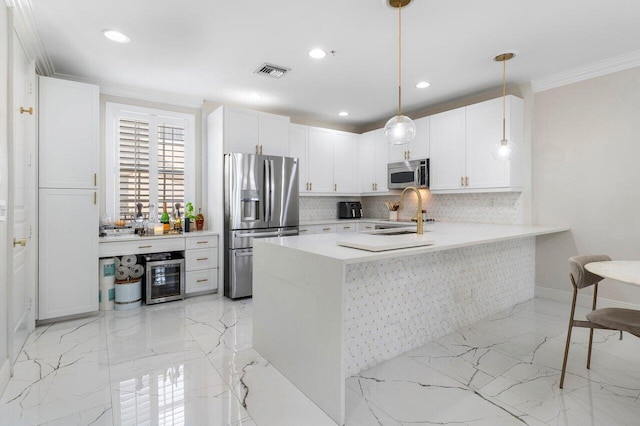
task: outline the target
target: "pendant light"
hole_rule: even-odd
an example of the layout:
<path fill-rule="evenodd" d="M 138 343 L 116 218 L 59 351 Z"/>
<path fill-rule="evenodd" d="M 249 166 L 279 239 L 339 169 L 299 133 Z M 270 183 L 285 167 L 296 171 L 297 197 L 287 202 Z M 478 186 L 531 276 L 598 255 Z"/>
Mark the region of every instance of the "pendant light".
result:
<path fill-rule="evenodd" d="M 409 117 L 402 115 L 401 102 L 401 54 L 402 44 L 401 35 L 402 31 L 401 20 L 401 13 L 402 7 L 407 6 L 412 0 L 388 0 L 388 5 L 398 9 L 398 110 L 397 115 L 388 120 L 385 126 L 385 136 L 390 144 L 395 145 L 399 145 L 406 144 L 414 139 L 416 134 L 416 128 L 414 123 Z"/>
<path fill-rule="evenodd" d="M 515 53 L 504 53 L 495 57 L 494 60 L 503 64 L 503 80 L 502 125 L 502 139 L 496 143 L 492 151 L 492 154 L 495 159 L 501 161 L 506 161 L 512 159 L 514 155 L 514 144 L 506 139 L 506 62 L 514 57 Z"/>

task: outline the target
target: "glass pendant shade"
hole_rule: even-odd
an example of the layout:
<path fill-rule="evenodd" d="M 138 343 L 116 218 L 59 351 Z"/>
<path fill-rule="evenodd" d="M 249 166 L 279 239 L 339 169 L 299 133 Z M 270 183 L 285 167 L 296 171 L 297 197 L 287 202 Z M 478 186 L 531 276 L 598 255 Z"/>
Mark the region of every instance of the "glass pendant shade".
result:
<path fill-rule="evenodd" d="M 504 139 L 497 142 L 494 146 L 492 150 L 492 154 L 495 159 L 501 161 L 507 161 L 512 159 L 514 155 L 514 144 Z"/>
<path fill-rule="evenodd" d="M 388 142 L 393 145 L 399 145 L 406 144 L 415 139 L 416 133 L 416 128 L 414 122 L 409 117 L 401 115 L 397 115 L 388 120 L 385 126 L 385 136 Z"/>

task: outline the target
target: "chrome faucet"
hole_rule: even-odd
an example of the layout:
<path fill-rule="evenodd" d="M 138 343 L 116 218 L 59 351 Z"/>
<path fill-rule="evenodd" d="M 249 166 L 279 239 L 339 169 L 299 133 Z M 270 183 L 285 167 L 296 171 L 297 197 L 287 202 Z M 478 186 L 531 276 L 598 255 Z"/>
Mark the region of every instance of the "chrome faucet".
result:
<path fill-rule="evenodd" d="M 400 195 L 399 210 L 402 209 L 404 196 L 407 191 L 412 190 L 417 194 L 418 202 L 418 208 L 416 217 L 417 219 L 417 234 L 422 236 L 423 232 L 423 224 L 421 215 L 422 213 L 422 200 L 421 195 L 418 188 L 414 186 L 409 186 L 404 189 Z"/>

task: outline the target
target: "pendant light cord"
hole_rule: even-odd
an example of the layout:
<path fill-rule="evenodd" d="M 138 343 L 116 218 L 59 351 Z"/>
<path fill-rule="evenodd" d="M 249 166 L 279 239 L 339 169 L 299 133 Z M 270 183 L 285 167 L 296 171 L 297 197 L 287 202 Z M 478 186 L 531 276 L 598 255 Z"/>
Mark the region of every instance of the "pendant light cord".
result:
<path fill-rule="evenodd" d="M 401 97 L 402 99 L 401 88 L 402 83 L 401 76 L 401 69 L 402 47 L 402 40 L 401 36 L 402 32 L 402 25 L 401 16 L 402 2 L 400 1 L 398 8 L 398 116 L 402 116 L 401 107 Z"/>
<path fill-rule="evenodd" d="M 503 63 L 503 116 L 502 129 L 503 131 L 502 144 L 506 143 L 506 108 L 506 58 L 502 61 Z"/>

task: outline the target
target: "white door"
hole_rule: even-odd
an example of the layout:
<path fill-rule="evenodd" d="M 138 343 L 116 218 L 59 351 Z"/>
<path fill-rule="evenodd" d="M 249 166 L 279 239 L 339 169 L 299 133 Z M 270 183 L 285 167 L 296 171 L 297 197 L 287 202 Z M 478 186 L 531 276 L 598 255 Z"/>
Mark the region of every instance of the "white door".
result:
<path fill-rule="evenodd" d="M 356 134 L 343 132 L 336 132 L 333 139 L 334 155 L 334 191 L 340 193 L 358 193 L 359 189 L 357 169 L 357 146 L 358 140 Z"/>
<path fill-rule="evenodd" d="M 374 132 L 375 138 L 375 168 L 374 166 L 375 180 L 374 178 L 376 192 L 384 192 L 388 191 L 388 165 L 389 161 L 388 152 L 388 142 L 384 134 L 384 129 L 379 129 Z"/>
<path fill-rule="evenodd" d="M 416 137 L 410 145 L 408 156 L 409 160 L 421 160 L 429 157 L 430 139 L 429 130 L 430 132 L 430 117 L 424 117 L 414 121 L 416 128 Z"/>
<path fill-rule="evenodd" d="M 375 192 L 375 183 L 376 150 L 375 131 L 371 131 L 360 135 L 358 155 L 359 161 L 360 187 L 360 192 L 364 193 Z"/>
<path fill-rule="evenodd" d="M 224 114 L 224 153 L 242 153 L 255 154 L 259 152 L 258 148 L 259 142 L 259 113 L 254 111 L 225 107 Z"/>
<path fill-rule="evenodd" d="M 461 108 L 430 116 L 430 190 L 450 190 L 465 189 L 465 179 L 465 109 Z"/>
<path fill-rule="evenodd" d="M 333 135 L 333 131 L 326 129 L 310 127 L 309 130 L 309 143 L 308 158 L 310 187 L 312 192 L 323 192 L 325 193 L 334 192 L 333 181 L 333 145 L 332 141 Z"/>
<path fill-rule="evenodd" d="M 264 113 L 260 113 L 259 120 L 259 142 L 261 146 L 261 152 L 263 155 L 284 156 L 289 156 L 289 143 L 290 121 L 289 117 Z"/>
<path fill-rule="evenodd" d="M 9 170 L 9 206 L 10 210 L 9 223 L 10 241 L 13 241 L 13 253 L 8 256 L 9 269 L 12 273 L 9 285 L 9 353 L 12 363 L 15 361 L 28 335 L 35 327 L 35 316 L 33 306 L 35 291 L 35 266 L 33 262 L 34 247 L 32 235 L 32 225 L 34 224 L 35 170 L 34 160 L 36 127 L 35 110 L 35 67 L 33 62 L 29 60 L 15 33 L 13 37 L 13 77 L 11 106 L 12 110 L 10 116 L 12 133 L 9 139 L 9 158 L 13 160 Z"/>
<path fill-rule="evenodd" d="M 298 158 L 299 184 L 299 189 L 300 193 L 309 192 L 308 168 L 308 127 L 303 125 L 291 124 L 290 129 L 290 142 L 289 149 L 291 157 Z"/>

